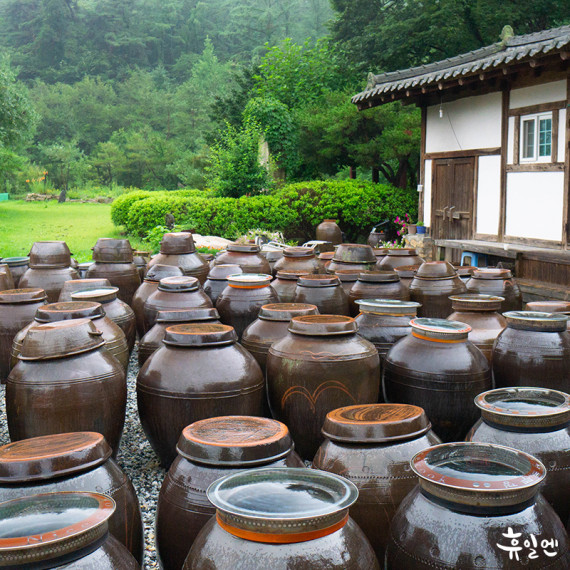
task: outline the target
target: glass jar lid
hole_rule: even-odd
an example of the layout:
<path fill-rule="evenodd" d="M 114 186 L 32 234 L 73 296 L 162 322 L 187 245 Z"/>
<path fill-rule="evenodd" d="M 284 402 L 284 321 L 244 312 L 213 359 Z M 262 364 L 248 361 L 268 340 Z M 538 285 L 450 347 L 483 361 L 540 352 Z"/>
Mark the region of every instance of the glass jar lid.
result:
<path fill-rule="evenodd" d="M 260 288 L 268 286 L 272 279 L 272 276 L 267 274 L 241 273 L 243 274 L 232 274 L 227 277 L 228 285 L 234 288 L 242 288 L 246 289 L 255 288 Z"/>
<path fill-rule="evenodd" d="M 431 341 L 460 342 L 468 338 L 468 333 L 472 330 L 470 326 L 464 323 L 453 321 L 448 321 L 444 319 L 426 318 L 418 318 L 412 320 L 410 323 L 412 327 L 412 335 L 418 338 Z"/>
<path fill-rule="evenodd" d="M 300 335 L 311 336 L 331 336 L 353 334 L 357 332 L 358 326 L 354 318 L 338 315 L 309 315 L 305 316 L 293 317 L 288 328 L 289 332 Z"/>
<path fill-rule="evenodd" d="M 214 482 L 207 490 L 208 499 L 217 509 L 217 522 L 225 530 L 236 536 L 249 540 L 274 543 L 291 543 L 307 541 L 324 536 L 342 528 L 348 519 L 348 508 L 357 500 L 358 490 L 352 482 L 332 473 L 304 468 L 261 468 L 231 474 Z"/>
<path fill-rule="evenodd" d="M 227 281 L 228 276 L 243 273 L 242 269 L 239 265 L 235 264 L 221 264 L 213 266 L 210 270 L 207 278 L 210 280 L 214 280 Z"/>
<path fill-rule="evenodd" d="M 286 425 L 276 420 L 267 418 L 248 416 L 221 416 L 202 420 L 192 423 L 183 430 L 177 445 L 177 452 L 188 460 L 211 465 L 225 466 L 229 467 L 265 464 L 282 459 L 293 450 L 294 445 Z"/>
<path fill-rule="evenodd" d="M 389 249 L 387 255 L 390 256 L 411 256 L 409 257 L 417 256 L 417 250 L 414 248 L 396 248 L 394 249 Z"/>
<path fill-rule="evenodd" d="M 102 434 L 94 432 L 76 432 L 72 433 L 63 433 L 31 438 L 7 444 L 0 447 L 0 483 L 11 484 L 53 479 L 92 469 L 104 463 L 111 455 L 112 451 Z"/>
<path fill-rule="evenodd" d="M 259 253 L 261 248 L 257 245 L 252 243 L 246 244 L 235 243 L 231 243 L 227 246 L 226 250 L 231 252 L 250 253 Z"/>
<path fill-rule="evenodd" d="M 0 304 L 10 304 L 31 303 L 35 303 L 43 301 L 47 298 L 47 296 L 44 290 L 40 288 L 22 288 L 18 289 L 13 289 L 0 291 Z"/>
<path fill-rule="evenodd" d="M 299 277 L 310 274 L 305 271 L 298 272 L 290 271 L 278 271 L 276 275 L 277 280 L 278 279 L 287 280 L 292 280 L 297 281 Z"/>
<path fill-rule="evenodd" d="M 163 343 L 171 346 L 197 348 L 211 346 L 219 346 L 231 344 L 237 342 L 237 335 L 233 327 L 221 324 L 208 324 L 191 323 L 185 324 L 173 325 L 166 327 Z"/>
<path fill-rule="evenodd" d="M 176 276 L 166 277 L 160 280 L 158 288 L 161 291 L 173 293 L 179 293 L 197 291 L 199 288 L 199 282 L 197 278 L 183 275 L 184 276 Z"/>
<path fill-rule="evenodd" d="M 105 313 L 101 304 L 96 302 L 86 301 L 72 301 L 68 302 L 61 302 L 44 305 L 37 309 L 35 317 L 35 321 L 42 323 L 48 323 L 66 320 L 85 318 L 96 319 L 103 317 Z"/>
<path fill-rule="evenodd" d="M 219 312 L 214 308 L 191 308 L 193 309 L 179 310 L 159 310 L 155 322 L 160 323 L 186 323 L 202 321 L 206 321 L 219 320 Z"/>
<path fill-rule="evenodd" d="M 515 449 L 494 444 L 466 442 L 440 444 L 426 449 L 415 455 L 411 461 L 412 468 L 419 478 L 420 486 L 430 494 L 453 503 L 481 507 L 494 507 L 518 505 L 530 499 L 538 492 L 540 484 L 546 476 L 546 469 L 540 461 L 531 455 Z"/>
<path fill-rule="evenodd" d="M 493 312 L 500 311 L 504 297 L 480 294 L 463 294 L 459 295 L 453 295 L 448 298 L 452 301 L 452 306 L 453 310 L 466 311 L 486 311 Z"/>
<path fill-rule="evenodd" d="M 308 274 L 306 275 L 300 276 L 297 282 L 297 286 L 304 287 L 314 288 L 329 287 L 340 286 L 341 282 L 338 276 L 329 274 Z"/>
<path fill-rule="evenodd" d="M 95 301 L 101 303 L 106 303 L 117 299 L 117 294 L 119 290 L 117 287 L 102 287 L 100 288 L 74 292 L 70 295 L 73 301 Z"/>
<path fill-rule="evenodd" d="M 283 256 L 293 258 L 310 258 L 315 256 L 315 252 L 313 248 L 309 247 L 288 247 L 283 250 Z"/>
<path fill-rule="evenodd" d="M 332 259 L 335 261 L 347 263 L 376 263 L 376 257 L 371 246 L 359 244 L 344 243 L 338 245 L 335 250 L 335 254 Z"/>
<path fill-rule="evenodd" d="M 521 387 L 495 389 L 482 393 L 475 398 L 475 404 L 480 408 L 483 419 L 491 423 L 506 427 L 524 428 L 533 430 L 548 429 L 563 426 L 570 422 L 570 396 L 563 392 L 543 388 Z"/>
<path fill-rule="evenodd" d="M 324 436 L 334 441 L 349 443 L 383 443 L 418 437 L 426 433 L 432 427 L 422 407 L 404 404 L 362 404 L 343 407 L 332 411 L 327 414 L 322 430 Z"/>
<path fill-rule="evenodd" d="M 276 303 L 274 304 L 268 304 L 261 307 L 258 318 L 265 320 L 272 321 L 289 322 L 294 316 L 313 315 L 319 314 L 318 308 L 315 305 L 302 303 Z"/>
<path fill-rule="evenodd" d="M 399 282 L 400 278 L 395 271 L 379 271 L 375 272 L 371 271 L 367 271 L 365 272 L 360 272 L 358 275 L 358 281 L 369 283 Z"/>
<path fill-rule="evenodd" d="M 149 267 L 149 268 L 145 276 L 144 280 L 150 282 L 158 282 L 162 279 L 167 277 L 176 276 L 183 276 L 183 271 L 179 267 L 171 265 L 156 264 Z"/>
<path fill-rule="evenodd" d="M 423 262 L 418 269 L 415 277 L 423 279 L 447 279 L 458 276 L 455 268 L 450 263 L 443 261 L 432 261 L 430 262 Z"/>
<path fill-rule="evenodd" d="M 359 307 L 360 311 L 364 313 L 369 313 L 393 316 L 416 316 L 418 307 L 421 307 L 421 303 L 410 301 L 406 301 L 390 299 L 358 299 L 354 301 Z"/>
<path fill-rule="evenodd" d="M 561 332 L 566 331 L 567 326 L 568 316 L 560 313 L 551 313 L 528 311 L 509 311 L 502 314 L 509 328 L 520 330 L 543 332 Z"/>
<path fill-rule="evenodd" d="M 485 279 L 489 280 L 506 279 L 510 279 L 513 277 L 511 271 L 507 269 L 497 268 L 477 268 L 474 272 L 472 277 L 476 279 Z"/>
<path fill-rule="evenodd" d="M 182 254 L 194 253 L 196 250 L 193 238 L 192 233 L 188 232 L 172 232 L 164 234 L 164 235 L 160 243 L 160 252 L 164 254 L 169 254 L 173 255 Z"/>

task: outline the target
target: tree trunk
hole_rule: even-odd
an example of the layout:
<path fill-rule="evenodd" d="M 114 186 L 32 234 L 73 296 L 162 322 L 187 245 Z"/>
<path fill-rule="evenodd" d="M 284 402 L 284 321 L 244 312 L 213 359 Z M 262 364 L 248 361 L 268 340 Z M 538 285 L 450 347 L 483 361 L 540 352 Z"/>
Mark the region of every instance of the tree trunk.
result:
<path fill-rule="evenodd" d="M 356 179 L 356 171 L 354 167 L 353 166 L 349 166 L 349 178 L 352 179 Z"/>
<path fill-rule="evenodd" d="M 376 183 L 377 185 L 379 182 L 379 170 L 377 167 L 373 167 L 372 170 L 372 182 Z"/>

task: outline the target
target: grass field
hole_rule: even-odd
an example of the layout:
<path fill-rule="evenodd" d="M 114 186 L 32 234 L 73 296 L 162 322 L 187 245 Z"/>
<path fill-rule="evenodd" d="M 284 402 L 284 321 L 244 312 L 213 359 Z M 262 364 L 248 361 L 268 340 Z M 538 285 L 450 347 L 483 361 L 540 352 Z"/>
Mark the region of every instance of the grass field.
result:
<path fill-rule="evenodd" d="M 78 262 L 90 261 L 93 247 L 99 237 L 123 237 L 111 221 L 110 215 L 111 205 L 92 203 L 69 203 L 59 204 L 55 201 L 43 202 L 7 201 L 0 203 L 0 257 L 21 256 L 27 255 L 34 241 L 57 240 L 65 240 Z M 131 245 L 136 249 L 143 246 L 131 239 Z"/>

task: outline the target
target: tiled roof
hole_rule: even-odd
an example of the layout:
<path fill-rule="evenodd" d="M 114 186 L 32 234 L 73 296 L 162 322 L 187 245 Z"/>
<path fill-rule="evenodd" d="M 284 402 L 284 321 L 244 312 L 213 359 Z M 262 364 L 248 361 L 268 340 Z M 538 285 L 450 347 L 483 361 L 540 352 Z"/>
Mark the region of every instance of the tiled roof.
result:
<path fill-rule="evenodd" d="M 457 56 L 422 66 L 376 75 L 370 74 L 366 90 L 352 97 L 352 103 L 361 104 L 367 100 L 378 98 L 385 94 L 395 94 L 397 98 L 401 98 L 401 92 L 449 81 L 517 63 L 523 60 L 537 58 L 543 55 L 560 52 L 570 44 L 570 25 L 520 36 L 512 36 L 504 41 Z"/>

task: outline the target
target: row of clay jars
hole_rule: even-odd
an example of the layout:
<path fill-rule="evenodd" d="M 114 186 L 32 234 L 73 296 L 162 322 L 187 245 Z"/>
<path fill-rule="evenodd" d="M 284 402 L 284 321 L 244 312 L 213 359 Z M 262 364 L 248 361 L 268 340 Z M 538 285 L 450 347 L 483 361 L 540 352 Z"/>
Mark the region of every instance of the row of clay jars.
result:
<path fill-rule="evenodd" d="M 29 257 L 6 257 L 1 259 L 0 263 L 7 265 L 10 270 L 11 275 L 14 282 L 14 288 L 18 288 L 20 279 L 25 272 L 29 266 Z"/>
<path fill-rule="evenodd" d="M 258 274 L 272 274 L 271 268 L 268 261 L 260 252 L 260 247 L 252 243 L 244 244 L 232 243 L 227 246 L 226 250 L 219 253 L 212 262 L 212 267 L 218 265 L 224 265 L 228 264 L 239 265 L 243 273 Z"/>
<path fill-rule="evenodd" d="M 356 301 L 360 299 L 392 299 L 396 300 L 409 301 L 410 297 L 409 293 L 401 283 L 398 274 L 394 271 L 381 271 L 377 272 L 364 272 L 359 274 L 358 278 L 349 291 L 348 296 L 351 316 L 356 317 L 360 311 Z"/>
<path fill-rule="evenodd" d="M 223 416 L 198 421 L 184 428 L 177 445 L 177 456 L 163 481 L 159 496 L 156 514 L 156 541 L 158 553 L 164 570 L 180 570 L 197 535 L 215 513 L 215 507 L 207 500 L 206 491 L 213 482 L 226 475 L 253 468 L 304 467 L 303 462 L 293 450 L 294 446 L 287 427 L 280 422 L 271 419 L 247 416 Z"/>
<path fill-rule="evenodd" d="M 75 319 L 71 320 L 32 326 L 24 339 L 18 362 L 8 377 L 6 391 L 6 410 L 10 437 L 13 441 L 57 433 L 81 431 L 97 431 L 103 434 L 116 455 L 124 427 L 127 392 L 125 371 L 117 359 L 104 348 L 105 341 L 101 338 L 101 334 L 90 319 Z"/>
<path fill-rule="evenodd" d="M 129 360 L 129 350 L 126 338 L 121 328 L 106 316 L 101 303 L 89 302 L 70 301 L 72 302 L 55 303 L 42 306 L 37 310 L 33 321 L 16 334 L 14 338 L 11 354 L 11 369 L 17 364 L 19 355 L 25 338 L 30 328 L 35 325 L 75 319 L 89 318 L 101 333 L 101 337 L 105 342 L 104 346 L 120 363 L 126 373 Z"/>
<path fill-rule="evenodd" d="M 522 294 L 510 270 L 495 268 L 477 268 L 473 273 L 472 277 L 466 282 L 467 292 L 499 296 L 504 298 L 501 310 L 502 313 L 509 311 L 518 311 L 522 309 Z"/>
<path fill-rule="evenodd" d="M 261 369 L 253 357 L 237 343 L 237 335 L 232 327 L 221 324 L 190 324 L 167 326 L 162 346 L 152 354 L 140 370 L 137 380 L 137 392 L 138 410 L 142 426 L 148 440 L 164 467 L 168 467 L 176 456 L 176 443 L 184 427 L 197 420 L 223 415 L 242 414 L 256 416 L 265 416 L 265 383 Z"/>
<path fill-rule="evenodd" d="M 116 502 L 116 509 L 109 521 L 109 530 L 132 554 L 141 564 L 143 559 L 143 530 L 140 510 L 136 492 L 131 482 L 119 466 L 111 457 L 112 451 L 102 434 L 93 432 L 58 433 L 57 434 L 26 439 L 8 444 L 0 447 L 0 503 L 29 495 L 57 492 L 99 492 L 109 496 Z"/>

